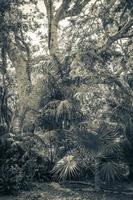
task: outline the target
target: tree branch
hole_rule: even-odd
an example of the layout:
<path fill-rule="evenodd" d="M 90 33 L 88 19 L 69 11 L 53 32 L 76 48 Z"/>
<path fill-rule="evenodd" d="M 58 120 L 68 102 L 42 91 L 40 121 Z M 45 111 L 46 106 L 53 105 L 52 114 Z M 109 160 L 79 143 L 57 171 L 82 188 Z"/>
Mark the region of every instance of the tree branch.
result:
<path fill-rule="evenodd" d="M 66 16 L 67 11 L 69 8 L 69 4 L 70 4 L 72 0 L 63 0 L 61 5 L 56 12 L 56 15 L 55 16 L 58 21 L 65 18 Z"/>
<path fill-rule="evenodd" d="M 67 12 L 66 17 L 71 17 L 77 15 L 78 15 L 82 12 L 83 8 L 92 0 L 88 0 L 80 1 L 82 0 L 77 0 L 74 6 Z"/>
<path fill-rule="evenodd" d="M 56 14 L 55 18 L 56 17 L 58 21 L 61 20 L 65 19 L 66 17 L 70 17 L 80 14 L 82 10 L 87 4 L 89 1 L 90 3 L 90 0 L 86 0 L 82 1 L 81 0 L 77 0 L 74 5 L 71 9 L 69 9 L 70 3 L 73 1 L 71 0 L 63 0 L 61 5 L 57 11 Z"/>
<path fill-rule="evenodd" d="M 108 39 L 104 48 L 104 50 L 108 48 L 110 46 L 111 46 L 113 42 L 117 41 L 117 40 L 125 37 L 124 34 L 126 34 L 130 29 L 133 25 L 133 18 L 131 18 L 125 25 L 121 30 L 114 35 L 108 38 Z"/>

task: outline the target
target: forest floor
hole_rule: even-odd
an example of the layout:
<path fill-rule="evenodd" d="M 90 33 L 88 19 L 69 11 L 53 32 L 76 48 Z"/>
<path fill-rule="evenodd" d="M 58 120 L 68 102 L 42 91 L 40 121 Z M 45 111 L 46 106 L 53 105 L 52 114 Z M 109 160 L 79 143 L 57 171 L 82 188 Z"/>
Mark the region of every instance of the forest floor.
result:
<path fill-rule="evenodd" d="M 45 183 L 39 184 L 35 184 L 32 190 L 27 192 L 23 192 L 21 193 L 17 196 L 6 196 L 0 197 L 0 200 L 133 200 L 133 194 L 132 192 L 123 194 L 122 191 L 114 193 L 115 192 L 108 192 L 110 191 L 96 193 L 92 188 L 86 188 L 88 187 L 83 188 L 79 186 L 77 187 L 68 186 L 64 185 L 65 186 L 52 182 L 54 183 L 49 183 L 43 184 Z"/>

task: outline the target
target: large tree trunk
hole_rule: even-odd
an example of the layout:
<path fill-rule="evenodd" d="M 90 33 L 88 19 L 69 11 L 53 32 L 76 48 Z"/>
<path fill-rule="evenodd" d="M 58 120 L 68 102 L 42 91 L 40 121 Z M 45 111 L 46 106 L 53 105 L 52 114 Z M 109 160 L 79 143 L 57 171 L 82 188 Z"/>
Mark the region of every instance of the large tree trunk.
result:
<path fill-rule="evenodd" d="M 14 130 L 18 132 L 22 130 L 23 123 L 25 116 L 25 114 L 28 108 L 28 103 L 27 105 L 28 100 L 28 97 L 31 91 L 32 85 L 31 86 L 30 73 L 30 67 L 28 58 L 23 54 L 25 53 L 21 50 L 21 46 L 18 44 L 12 41 L 12 38 L 9 38 L 8 43 L 8 53 L 9 57 L 12 62 L 13 67 L 15 67 L 16 77 L 17 88 L 18 102 L 16 110 L 15 115 L 13 118 L 13 121 L 12 126 L 16 129 Z"/>
<path fill-rule="evenodd" d="M 64 60 L 62 58 L 59 46 L 59 37 L 58 33 L 59 23 L 62 18 L 61 19 L 61 14 L 63 14 L 63 8 L 62 6 L 63 4 L 55 11 L 54 5 L 52 0 L 46 1 L 48 0 L 44 0 L 45 5 L 47 14 L 48 24 L 48 46 L 49 52 L 51 59 L 52 63 L 54 63 L 54 77 L 56 73 L 56 75 L 57 81 L 60 76 L 62 79 L 62 67 L 64 63 Z M 64 57 L 65 59 L 65 54 Z M 62 9 L 62 13 L 61 11 Z M 68 61 L 69 63 L 69 60 Z"/>
<path fill-rule="evenodd" d="M 17 106 L 16 111 L 12 120 L 11 128 L 12 128 L 14 132 L 22 132 L 24 121 L 26 121 L 33 124 L 36 117 L 35 111 L 38 111 L 39 105 L 44 91 L 45 85 L 45 84 L 44 80 L 40 80 L 37 84 L 37 85 L 33 87 L 30 76 L 31 76 L 30 63 L 30 56 L 25 48 L 24 52 L 19 44 L 14 42 L 14 44 L 11 39 L 9 39 L 8 44 L 8 54 L 13 66 L 15 67 L 16 77 L 17 88 L 18 102 Z"/>

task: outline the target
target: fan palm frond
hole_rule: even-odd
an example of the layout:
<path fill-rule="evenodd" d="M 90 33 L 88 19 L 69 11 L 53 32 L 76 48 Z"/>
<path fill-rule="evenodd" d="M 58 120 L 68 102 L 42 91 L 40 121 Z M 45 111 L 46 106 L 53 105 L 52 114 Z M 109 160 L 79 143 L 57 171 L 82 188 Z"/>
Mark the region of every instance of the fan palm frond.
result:
<path fill-rule="evenodd" d="M 101 138 L 101 140 L 106 141 L 104 140 L 108 141 L 113 140 L 118 137 L 119 133 L 119 128 L 118 127 L 112 128 L 113 127 L 107 128 L 108 127 L 104 127 L 100 129 L 102 130 L 99 131 L 99 134 Z"/>
<path fill-rule="evenodd" d="M 66 156 L 57 162 L 57 163 L 53 169 L 52 172 L 57 178 L 57 179 L 62 180 L 64 180 L 68 178 L 71 178 L 77 175 L 79 170 L 79 167 L 77 161 L 76 161 L 74 156 L 70 155 L 69 155 L 67 156 Z"/>
<path fill-rule="evenodd" d="M 115 180 L 120 178 L 121 176 L 119 166 L 118 164 L 113 162 L 114 161 L 106 161 L 108 162 L 103 162 L 100 166 L 100 172 L 101 178 L 105 181 L 109 182 L 113 181 L 114 182 Z"/>
<path fill-rule="evenodd" d="M 116 154 L 117 156 L 119 153 L 119 157 L 122 152 L 121 146 L 118 142 L 112 141 L 110 141 L 110 143 L 104 145 L 101 151 L 102 151 L 103 154 L 110 155 Z"/>

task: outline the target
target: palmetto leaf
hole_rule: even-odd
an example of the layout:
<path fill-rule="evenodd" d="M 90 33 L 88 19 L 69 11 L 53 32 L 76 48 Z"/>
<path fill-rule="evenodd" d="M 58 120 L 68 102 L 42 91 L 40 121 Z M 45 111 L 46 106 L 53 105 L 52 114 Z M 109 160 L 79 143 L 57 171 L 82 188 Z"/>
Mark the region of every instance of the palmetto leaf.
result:
<path fill-rule="evenodd" d="M 111 142 L 103 146 L 102 153 L 105 154 L 110 155 L 114 154 L 118 155 L 119 154 L 120 155 L 122 151 L 121 152 L 121 148 L 120 144 L 113 141 L 109 141 Z"/>
<path fill-rule="evenodd" d="M 116 181 L 114 180 L 120 178 L 120 174 L 119 165 L 115 163 L 112 161 L 106 161 L 108 162 L 103 162 L 100 166 L 100 170 L 101 178 L 106 181 L 108 182 L 112 181 Z"/>
<path fill-rule="evenodd" d="M 78 164 L 75 159 L 74 156 L 70 155 L 69 155 L 67 156 L 66 156 L 60 160 L 59 160 L 55 166 L 52 171 L 52 173 L 56 175 L 57 179 L 64 180 L 68 178 L 71 178 L 77 175 L 79 170 L 79 168 Z"/>
<path fill-rule="evenodd" d="M 108 141 L 111 141 L 118 137 L 118 132 L 117 128 L 115 129 L 111 129 L 110 127 L 110 130 L 105 130 L 107 129 L 100 131 L 100 134 L 101 140 L 106 141 L 104 140 Z"/>

